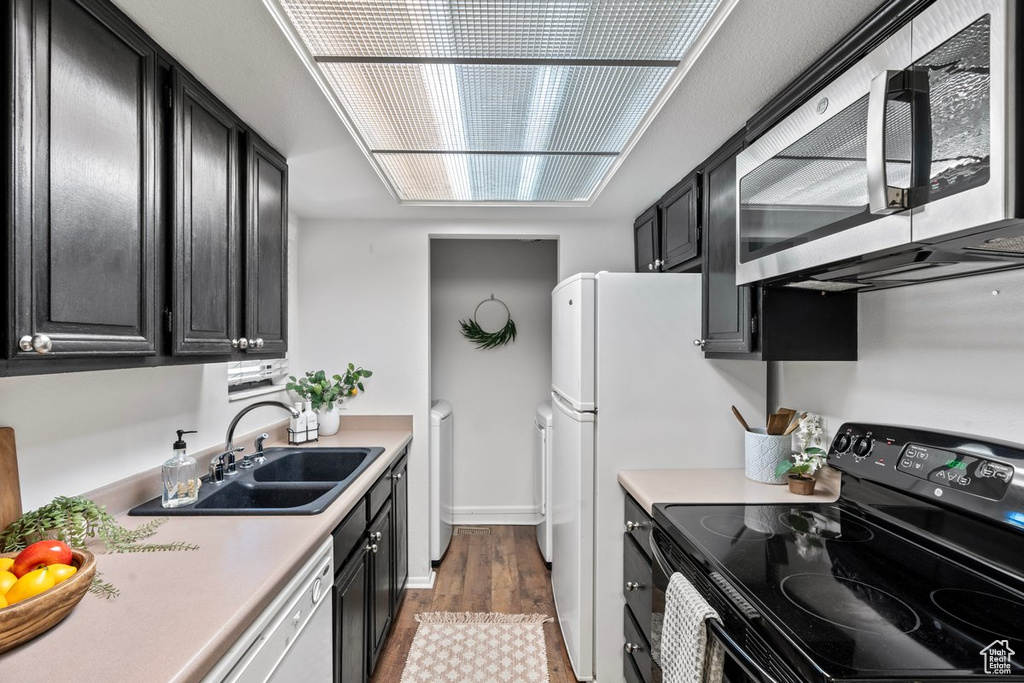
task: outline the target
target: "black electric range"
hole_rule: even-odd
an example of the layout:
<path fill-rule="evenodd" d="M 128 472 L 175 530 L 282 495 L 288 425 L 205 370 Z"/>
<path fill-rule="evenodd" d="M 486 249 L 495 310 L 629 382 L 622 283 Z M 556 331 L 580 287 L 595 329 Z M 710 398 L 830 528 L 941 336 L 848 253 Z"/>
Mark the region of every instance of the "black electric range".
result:
<path fill-rule="evenodd" d="M 840 499 L 830 505 L 656 505 L 652 545 L 661 546 L 656 555 L 689 578 L 721 614 L 723 636 L 753 680 L 786 682 L 975 680 L 983 679 L 1024 681 L 1024 478 L 1024 446 L 902 427 L 846 423 L 833 442 L 828 461 L 844 473 Z"/>

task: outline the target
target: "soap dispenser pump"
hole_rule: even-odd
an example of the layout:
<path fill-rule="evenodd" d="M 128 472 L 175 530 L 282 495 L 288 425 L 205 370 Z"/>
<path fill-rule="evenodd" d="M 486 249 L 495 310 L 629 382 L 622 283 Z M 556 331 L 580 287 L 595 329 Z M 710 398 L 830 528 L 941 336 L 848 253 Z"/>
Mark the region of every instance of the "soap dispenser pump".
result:
<path fill-rule="evenodd" d="M 162 497 L 162 507 L 167 508 L 175 508 L 195 503 L 198 498 L 198 467 L 195 459 L 186 454 L 186 444 L 182 437 L 186 434 L 197 433 L 193 430 L 176 430 L 177 438 L 173 445 L 173 456 L 163 464 L 162 471 L 163 488 Z"/>

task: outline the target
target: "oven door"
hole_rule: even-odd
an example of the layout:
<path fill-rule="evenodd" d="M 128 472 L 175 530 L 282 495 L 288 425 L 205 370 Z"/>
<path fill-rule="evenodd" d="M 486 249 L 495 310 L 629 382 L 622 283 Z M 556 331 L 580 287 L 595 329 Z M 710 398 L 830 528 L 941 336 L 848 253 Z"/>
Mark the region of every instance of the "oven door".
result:
<path fill-rule="evenodd" d="M 680 572 L 697 587 L 701 582 L 693 582 L 695 566 L 684 559 L 683 552 L 660 530 L 652 529 L 649 539 L 652 556 L 653 582 L 651 639 L 654 683 L 662 683 L 661 656 L 661 631 L 664 619 L 665 595 L 671 575 L 675 572 Z M 737 643 L 737 639 L 718 620 L 708 620 L 708 636 L 721 643 L 725 653 L 723 683 L 783 683 L 770 674 Z M 713 604 L 722 602 L 708 595 L 703 596 Z"/>

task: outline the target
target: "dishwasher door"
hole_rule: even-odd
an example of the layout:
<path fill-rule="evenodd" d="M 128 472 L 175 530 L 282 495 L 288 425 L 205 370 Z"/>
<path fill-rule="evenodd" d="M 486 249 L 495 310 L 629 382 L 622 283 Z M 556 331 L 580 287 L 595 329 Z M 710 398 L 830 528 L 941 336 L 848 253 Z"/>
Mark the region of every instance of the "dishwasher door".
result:
<path fill-rule="evenodd" d="M 331 594 L 333 585 L 333 545 L 330 537 L 282 593 L 282 598 L 270 607 L 258 621 L 261 627 L 255 639 L 223 680 L 227 683 L 290 683 L 300 681 L 304 683 L 333 683 L 333 627 Z"/>

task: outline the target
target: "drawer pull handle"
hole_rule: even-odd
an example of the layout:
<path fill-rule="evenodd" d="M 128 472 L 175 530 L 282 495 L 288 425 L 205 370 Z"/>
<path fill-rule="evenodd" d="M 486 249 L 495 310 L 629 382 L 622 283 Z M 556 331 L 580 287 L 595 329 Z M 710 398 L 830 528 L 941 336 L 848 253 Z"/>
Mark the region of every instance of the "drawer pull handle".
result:
<path fill-rule="evenodd" d="M 627 532 L 631 532 L 639 530 L 643 528 L 644 524 L 640 522 L 626 521 L 625 526 Z"/>
<path fill-rule="evenodd" d="M 378 552 L 378 544 L 374 543 L 374 544 L 366 546 L 366 550 L 371 552 L 375 554 Z"/>
<path fill-rule="evenodd" d="M 634 644 L 628 642 L 624 644 L 624 649 L 626 653 L 631 654 L 641 650 L 642 646 L 638 644 Z"/>
<path fill-rule="evenodd" d="M 638 591 L 641 587 L 639 583 L 631 581 L 627 581 L 625 585 L 625 590 L 631 592 Z"/>

